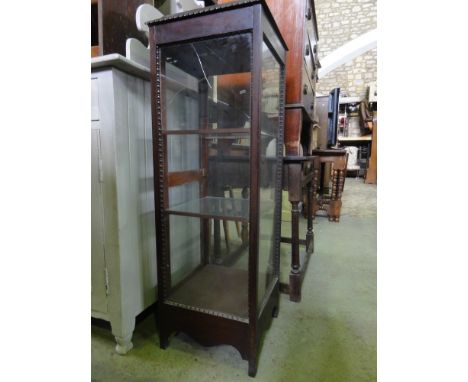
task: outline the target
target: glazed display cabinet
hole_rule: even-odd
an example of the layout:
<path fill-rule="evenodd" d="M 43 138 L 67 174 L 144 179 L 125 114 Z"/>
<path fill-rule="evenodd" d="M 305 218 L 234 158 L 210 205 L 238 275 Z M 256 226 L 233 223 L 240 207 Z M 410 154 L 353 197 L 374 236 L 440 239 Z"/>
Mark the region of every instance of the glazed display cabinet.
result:
<path fill-rule="evenodd" d="M 167 348 L 171 334 L 177 331 L 185 332 L 204 345 L 228 344 L 234 346 L 249 363 L 249 376 L 255 376 L 261 337 L 278 311 L 279 293 L 279 256 L 284 103 L 284 62 L 287 48 L 265 3 L 259 0 L 245 0 L 169 16 L 150 22 L 154 174 L 158 272 L 158 323 L 161 348 Z M 172 268 L 172 263 L 183 264 L 176 273 Z"/>

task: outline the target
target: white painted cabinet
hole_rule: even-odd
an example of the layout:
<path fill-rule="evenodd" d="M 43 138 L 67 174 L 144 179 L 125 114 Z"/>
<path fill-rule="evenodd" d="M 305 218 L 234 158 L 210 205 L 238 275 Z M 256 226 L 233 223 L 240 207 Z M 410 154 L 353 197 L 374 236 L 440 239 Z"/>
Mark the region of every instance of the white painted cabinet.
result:
<path fill-rule="evenodd" d="M 92 198 L 92 316 L 109 321 L 117 343 L 116 350 L 119 354 L 124 354 L 132 348 L 131 338 L 135 325 L 135 317 L 156 300 L 156 263 L 151 120 L 149 71 L 116 54 L 92 59 L 91 87 L 92 95 L 91 112 Z"/>
<path fill-rule="evenodd" d="M 154 211 L 153 168 L 149 70 L 117 54 L 92 58 L 91 89 L 92 213 L 92 316 L 109 321 L 117 342 L 116 351 L 122 355 L 132 348 L 131 338 L 135 325 L 135 317 L 156 300 L 156 240 Z M 186 124 L 198 124 L 198 111 L 193 96 L 198 90 L 197 81 L 193 78 L 181 75 L 174 66 L 168 65 L 167 69 L 177 81 L 170 90 L 173 94 L 166 111 L 170 125 L 180 123 L 182 109 Z M 199 235 L 200 228 L 197 221 L 182 222 L 171 231 L 171 236 L 180 238 L 173 250 L 176 254 L 171 265 L 173 283 L 180 281 L 199 259 L 190 247 L 195 241 L 191 238 Z M 198 139 L 179 139 L 169 141 L 169 169 L 187 168 L 198 161 Z M 195 183 L 184 187 L 175 187 L 170 191 L 172 203 L 176 204 L 187 200 L 198 188 Z M 180 158 L 180 163 L 173 159 Z"/>

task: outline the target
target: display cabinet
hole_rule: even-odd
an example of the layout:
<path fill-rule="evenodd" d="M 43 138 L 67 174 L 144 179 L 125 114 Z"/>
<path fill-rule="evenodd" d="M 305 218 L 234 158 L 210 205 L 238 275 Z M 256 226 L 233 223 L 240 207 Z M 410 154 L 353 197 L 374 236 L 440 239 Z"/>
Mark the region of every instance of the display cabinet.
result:
<path fill-rule="evenodd" d="M 287 48 L 264 1 L 258 0 L 245 0 L 164 17 L 149 23 L 152 82 L 152 102 L 154 166 L 158 269 L 158 318 L 160 346 L 166 349 L 170 334 L 176 331 L 185 332 L 204 345 L 228 344 L 234 346 L 249 363 L 249 375 L 255 376 L 261 336 L 278 310 L 279 294 L 279 254 L 284 111 L 284 65 Z M 185 265 L 178 274 L 171 272 L 172 263 L 182 261 Z"/>

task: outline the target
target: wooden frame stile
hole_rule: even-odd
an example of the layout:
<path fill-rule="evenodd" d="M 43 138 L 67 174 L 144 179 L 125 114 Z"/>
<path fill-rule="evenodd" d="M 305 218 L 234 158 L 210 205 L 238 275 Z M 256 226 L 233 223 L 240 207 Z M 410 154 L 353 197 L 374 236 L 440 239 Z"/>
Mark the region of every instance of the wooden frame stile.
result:
<path fill-rule="evenodd" d="M 251 133 L 250 185 L 250 201 L 249 258 L 248 300 L 249 312 L 249 376 L 255 376 L 257 369 L 257 349 L 259 341 L 259 336 L 257 330 L 257 310 L 258 276 L 258 256 L 259 244 L 258 240 L 259 228 L 259 221 L 258 217 L 259 207 L 259 180 L 258 171 L 260 160 L 260 153 L 258 149 L 260 140 L 260 108 L 261 78 L 262 43 L 263 35 L 261 25 L 261 10 L 259 4 L 253 8 L 253 32 L 252 41 L 251 64 L 252 79 L 251 82 L 251 125 L 257 127 L 251 129 Z"/>
<path fill-rule="evenodd" d="M 149 32 L 150 42 L 150 57 L 155 58 L 150 60 L 151 72 L 151 94 L 152 100 L 151 105 L 152 119 L 152 123 L 154 174 L 153 178 L 154 182 L 155 208 L 155 225 L 156 231 L 159 235 L 159 240 L 156 240 L 157 260 L 157 264 L 163 264 L 167 255 L 167 246 L 169 242 L 169 236 L 165 229 L 165 224 L 163 224 L 164 214 L 164 207 L 165 179 L 164 174 L 165 150 L 164 137 L 162 133 L 161 81 L 160 54 L 157 44 L 156 30 L 151 28 Z M 167 285 L 170 285 L 170 272 L 168 281 L 167 274 L 159 265 L 157 268 L 158 286 L 158 306 L 165 299 L 167 291 Z M 160 344 L 161 348 L 166 348 L 168 344 L 168 335 L 163 335 L 164 331 L 161 316 L 161 309 L 157 309 L 156 320 L 159 327 L 160 335 Z M 161 338 L 166 338 L 166 341 L 162 341 Z"/>
<path fill-rule="evenodd" d="M 282 55 L 276 50 L 281 48 L 282 43 L 275 34 L 269 21 L 264 8 L 257 6 L 258 10 L 258 14 L 254 13 L 254 34 L 259 40 L 254 42 L 253 70 L 258 70 L 253 76 L 254 79 L 258 74 L 258 94 L 261 99 L 262 79 L 262 51 L 261 47 L 263 42 L 267 44 L 271 52 L 280 65 L 280 88 L 279 111 L 279 132 L 276 150 L 277 155 L 275 181 L 277 186 L 275 194 L 275 212 L 273 270 L 273 282 L 271 290 L 267 291 L 260 306 L 257 300 L 258 284 L 255 284 L 255 291 L 251 293 L 249 302 L 253 304 L 256 313 L 250 316 L 255 317 L 255 326 L 250 329 L 256 334 L 251 337 L 256 339 L 256 355 L 260 353 L 258 348 L 262 335 L 270 325 L 273 317 L 277 317 L 279 309 L 279 297 L 280 293 L 279 276 L 281 229 L 282 192 L 283 162 L 284 128 L 285 84 L 285 68 L 286 54 Z M 256 159 L 260 161 L 260 153 L 256 147 L 260 147 L 260 134 L 261 132 L 260 121 L 258 121 L 257 137 L 258 141 L 252 145 L 257 153 Z M 257 230 L 259 212 L 258 207 L 260 203 L 259 196 L 260 186 L 258 182 L 260 178 L 257 173 L 256 182 L 257 198 L 256 202 Z M 258 246 L 259 230 L 256 237 L 256 249 L 255 264 L 251 263 L 251 266 L 255 266 L 255 274 L 258 275 L 258 262 L 259 250 Z M 258 54 L 258 69 L 256 66 L 255 53 Z M 260 108 L 261 102 L 258 102 L 258 116 L 260 116 Z M 252 376 L 250 366 L 249 362 L 249 375 Z M 257 359 L 255 359 L 255 373 L 256 371 Z M 259 29 L 255 29 L 257 21 Z M 257 169 L 261 166 L 259 162 Z M 286 48 L 285 43 L 282 48 Z M 255 94 L 253 89 L 252 96 Z"/>
<path fill-rule="evenodd" d="M 236 2 L 168 16 L 150 23 L 150 50 L 151 60 L 154 177 L 156 230 L 159 236 L 157 242 L 158 280 L 158 304 L 157 319 L 161 348 L 167 348 L 170 333 L 177 331 L 185 332 L 205 346 L 224 344 L 233 345 L 240 353 L 243 359 L 248 360 L 250 377 L 256 376 L 260 340 L 261 336 L 278 312 L 279 296 L 279 264 L 282 165 L 283 160 L 285 85 L 285 60 L 287 47 L 278 30 L 264 0 L 245 0 Z M 186 43 L 206 39 L 225 37 L 242 33 L 250 33 L 252 38 L 251 62 L 251 89 L 250 167 L 249 241 L 248 264 L 248 320 L 219 312 L 208 312 L 204 309 L 194 309 L 166 301 L 171 289 L 169 234 L 168 197 L 167 131 L 163 131 L 164 112 L 164 65 L 159 50 L 166 45 Z M 262 44 L 265 39 L 269 43 L 271 51 L 280 63 L 279 131 L 277 140 L 275 212 L 273 263 L 274 275 L 272 284 L 259 305 L 258 299 L 260 182 L 259 178 L 262 83 Z M 207 130 L 207 118 L 204 111 L 206 101 L 201 101 L 199 114 L 201 130 Z M 198 177 L 200 194 L 204 196 L 207 192 L 206 173 L 202 170 Z M 210 226 L 208 219 L 202 218 L 202 236 L 209 239 Z M 199 162 L 207 169 L 208 158 L 202 152 Z M 202 262 L 207 260 L 206 243 L 202 243 Z M 185 174 L 193 178 L 195 174 Z"/>

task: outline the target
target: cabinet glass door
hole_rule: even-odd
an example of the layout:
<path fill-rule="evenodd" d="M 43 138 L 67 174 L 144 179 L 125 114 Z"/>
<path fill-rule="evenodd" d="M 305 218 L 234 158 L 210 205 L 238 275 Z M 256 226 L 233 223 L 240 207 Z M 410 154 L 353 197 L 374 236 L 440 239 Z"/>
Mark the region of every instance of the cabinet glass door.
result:
<path fill-rule="evenodd" d="M 165 213 L 169 222 L 169 248 L 172 283 L 166 302 L 173 305 L 237 319 L 244 322 L 248 320 L 248 255 L 250 163 L 251 47 L 251 33 L 236 35 L 161 47 L 159 52 L 161 56 L 162 122 L 167 151 L 166 180 L 168 189 L 165 204 Z"/>

